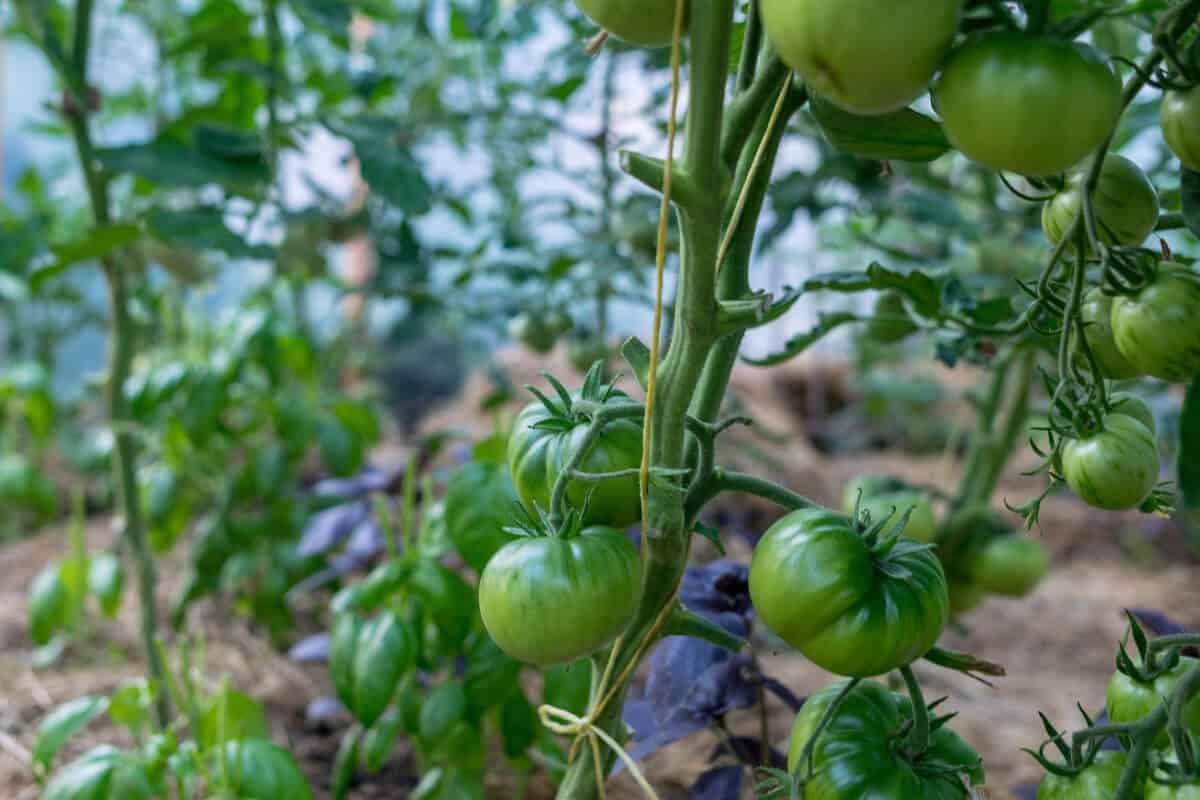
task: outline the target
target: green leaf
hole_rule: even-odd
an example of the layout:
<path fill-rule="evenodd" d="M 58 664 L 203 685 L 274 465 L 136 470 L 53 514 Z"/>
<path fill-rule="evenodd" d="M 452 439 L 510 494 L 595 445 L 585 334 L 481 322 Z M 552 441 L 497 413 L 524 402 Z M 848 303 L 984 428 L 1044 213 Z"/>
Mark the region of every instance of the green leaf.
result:
<path fill-rule="evenodd" d="M 591 663 L 586 657 L 571 663 L 549 667 L 544 674 L 543 702 L 578 715 L 584 714 L 588 706 L 591 681 Z"/>
<path fill-rule="evenodd" d="M 161 139 L 145 143 L 96 150 L 96 158 L 111 172 L 132 174 L 163 187 L 196 188 L 213 184 L 222 184 L 229 188 L 252 189 L 270 180 L 270 172 L 265 162 L 254 162 L 243 159 L 222 159 L 177 142 Z"/>
<path fill-rule="evenodd" d="M 39 726 L 32 754 L 35 767 L 48 769 L 54 758 L 68 739 L 87 725 L 109 707 L 107 698 L 97 695 L 87 695 L 60 705 L 44 718 Z"/>
<path fill-rule="evenodd" d="M 65 627 L 68 617 L 68 591 L 60 576 L 59 564 L 54 563 L 47 566 L 35 577 L 30 586 L 29 599 L 30 633 L 32 641 L 39 646 L 46 645 L 61 628 Z"/>
<path fill-rule="evenodd" d="M 521 663 L 505 654 L 488 636 L 476 641 L 473 648 L 466 654 L 468 665 L 463 680 L 467 703 L 468 718 L 478 718 L 490 709 L 505 702 L 509 695 L 520 690 Z"/>
<path fill-rule="evenodd" d="M 636 337 L 631 337 L 622 344 L 621 352 L 626 362 L 630 367 L 639 386 L 645 391 L 647 386 L 648 380 L 650 357 L 650 349 Z"/>
<path fill-rule="evenodd" d="M 949 151 L 950 145 L 939 123 L 933 119 L 908 108 L 884 115 L 861 117 L 842 110 L 825 100 L 815 95 L 810 98 L 810 108 L 826 139 L 836 149 L 861 157 L 878 160 L 896 160 L 916 162 L 932 161 Z"/>
<path fill-rule="evenodd" d="M 379 421 L 372 406 L 364 402 L 348 399 L 337 400 L 333 405 L 333 413 L 345 427 L 362 441 L 368 444 L 372 444 L 378 441 L 380 433 Z"/>
<path fill-rule="evenodd" d="M 500 729 L 503 739 L 505 755 L 510 759 L 518 759 L 535 741 L 539 727 L 539 720 L 536 712 L 521 690 L 511 694 L 500 710 Z"/>
<path fill-rule="evenodd" d="M 197 251 L 220 251 L 233 258 L 270 259 L 274 253 L 272 248 L 262 245 L 251 245 L 227 227 L 223 210 L 219 207 L 198 207 L 184 210 L 153 209 L 148 215 L 146 221 L 149 232 L 165 243 Z"/>
<path fill-rule="evenodd" d="M 701 536 L 713 544 L 722 557 L 726 555 L 726 550 L 720 535 L 720 531 L 717 529 L 697 521 L 694 527 L 694 533 Z"/>
<path fill-rule="evenodd" d="M 155 788 L 143 763 L 133 755 L 124 753 L 108 745 L 99 745 L 66 766 L 51 780 L 42 796 L 42 800 L 145 800 L 162 796 Z"/>
<path fill-rule="evenodd" d="M 347 730 L 343 736 L 336 755 L 331 783 L 331 792 L 334 800 L 346 800 L 353 780 L 362 738 L 362 729 L 355 725 Z"/>
<path fill-rule="evenodd" d="M 478 614 L 477 598 L 474 589 L 457 573 L 435 562 L 420 561 L 415 566 L 409 578 L 409 587 L 424 604 L 436 627 L 439 640 L 448 653 L 457 651 L 471 631 L 472 625 Z"/>
<path fill-rule="evenodd" d="M 1181 189 L 1182 213 L 1186 226 L 1193 235 L 1200 236 L 1200 173 L 1183 168 L 1182 172 Z"/>
<path fill-rule="evenodd" d="M 341 39 L 348 36 L 352 13 L 351 4 L 345 0 L 289 0 L 297 15 L 309 25 L 320 28 L 337 38 Z"/>
<path fill-rule="evenodd" d="M 581 75 L 576 75 L 566 79 L 547 88 L 543 93 L 546 98 L 565 103 L 584 83 L 584 77 Z"/>
<path fill-rule="evenodd" d="M 1185 509 L 1193 510 L 1200 509 L 1200 375 L 1192 381 L 1182 408 L 1180 422 L 1180 438 L 1178 450 L 1178 479 Z"/>
<path fill-rule="evenodd" d="M 114 619 L 119 610 L 123 594 L 124 570 L 119 557 L 111 553 L 102 553 L 92 558 L 89 566 L 88 577 L 89 590 L 96 598 L 104 615 Z"/>
<path fill-rule="evenodd" d="M 334 624 L 330 649 L 330 669 L 336 693 L 341 701 L 360 723 L 369 728 L 379 719 L 390 704 L 402 676 L 412 666 L 415 654 L 414 638 L 402 620 L 394 612 L 385 612 L 365 623 L 351 610 L 340 615 Z"/>
<path fill-rule="evenodd" d="M 516 537 L 502 530 L 513 522 L 514 509 L 519 502 L 507 463 L 470 462 L 457 471 L 447 485 L 445 500 L 445 515 L 448 536 L 463 559 L 471 568 L 480 573 L 496 551 Z"/>
<path fill-rule="evenodd" d="M 196 736 L 198 743 L 204 749 L 214 748 L 226 741 L 252 739 L 269 739 L 270 734 L 265 712 L 258 701 L 225 684 L 221 689 L 208 699 L 202 711 Z"/>
<path fill-rule="evenodd" d="M 363 761 L 366 768 L 373 773 L 381 769 L 404 728 L 404 718 L 398 709 L 393 707 L 388 709 L 365 734 L 362 744 Z"/>
<path fill-rule="evenodd" d="M 825 290 L 846 293 L 854 293 L 871 290 L 887 290 L 892 289 L 902 292 L 911 299 L 918 312 L 927 317 L 935 317 L 940 307 L 941 292 L 936 283 L 927 275 L 918 271 L 904 273 L 891 270 L 873 261 L 864 272 L 845 271 L 820 274 L 806 281 L 803 286 L 805 291 Z"/>
<path fill-rule="evenodd" d="M 744 362 L 757 366 L 772 366 L 789 360 L 801 354 L 808 348 L 837 328 L 847 324 L 859 321 L 858 315 L 846 312 L 837 312 L 833 313 L 819 313 L 818 323 L 811 329 L 789 339 L 785 344 L 782 350 L 759 359 L 743 358 Z"/>
<path fill-rule="evenodd" d="M 421 709 L 419 728 L 421 739 L 428 745 L 433 745 L 449 733 L 451 729 L 463 716 L 466 709 L 466 696 L 462 684 L 454 680 L 448 680 L 431 691 Z"/>
<path fill-rule="evenodd" d="M 312 800 L 312 792 L 291 754 L 267 741 L 259 739 L 227 742 L 220 755 L 223 765 L 215 771 L 220 775 L 229 775 L 229 780 L 225 788 L 246 800 L 265 798 L 286 798 L 290 800 Z"/>
<path fill-rule="evenodd" d="M 154 700 L 154 690 L 145 678 L 137 678 L 125 682 L 110 695 L 108 713 L 113 722 L 135 732 L 144 728 L 150 721 L 150 710 Z"/>
<path fill-rule="evenodd" d="M 423 214 L 432 207 L 432 190 L 425 178 L 421 166 L 399 139 L 401 129 L 397 121 L 377 114 L 362 114 L 353 117 L 330 123 L 330 130 L 350 140 L 360 164 L 362 177 L 374 192 L 402 211 L 411 214 Z"/>
<path fill-rule="evenodd" d="M 35 294 L 40 291 L 48 281 L 64 272 L 70 267 L 78 263 L 107 257 L 118 248 L 130 245 L 137 241 L 142 234 L 141 227 L 132 223 L 118 223 L 92 228 L 84 234 L 74 239 L 50 245 L 50 250 L 55 258 L 54 262 L 40 266 L 33 271 L 30 277 L 30 287 Z"/>
<path fill-rule="evenodd" d="M 324 417 L 317 422 L 317 439 L 323 464 L 334 474 L 341 477 L 349 476 L 361 467 L 364 456 L 364 443 L 352 435 L 348 429 L 336 418 Z"/>

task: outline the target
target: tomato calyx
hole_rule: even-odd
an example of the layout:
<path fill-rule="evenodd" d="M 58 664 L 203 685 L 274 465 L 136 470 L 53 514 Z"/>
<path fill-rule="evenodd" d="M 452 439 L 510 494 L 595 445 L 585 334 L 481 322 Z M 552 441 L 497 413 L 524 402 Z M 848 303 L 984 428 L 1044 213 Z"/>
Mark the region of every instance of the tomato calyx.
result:
<path fill-rule="evenodd" d="M 1047 734 L 1048 738 L 1041 743 L 1036 751 L 1026 748 L 1022 749 L 1036 760 L 1047 773 L 1066 779 L 1074 778 L 1092 767 L 1103 750 L 1104 739 L 1100 737 L 1090 737 L 1082 747 L 1078 741 L 1068 745 L 1069 740 L 1065 732 L 1060 732 L 1043 713 L 1039 711 L 1039 717 Z M 1062 761 L 1053 760 L 1046 755 L 1046 748 L 1053 744 L 1062 756 Z M 1081 706 L 1077 706 L 1089 729 L 1094 727 L 1094 721 Z"/>
<path fill-rule="evenodd" d="M 602 363 L 597 362 L 589 369 L 579 392 L 573 395 L 560 381 L 547 371 L 541 373 L 554 389 L 555 395 L 553 399 L 532 385 L 526 385 L 526 389 L 536 397 L 546 409 L 548 417 L 535 423 L 532 428 L 558 432 L 567 431 L 582 423 L 591 422 L 601 410 L 617 401 L 622 405 L 630 406 L 628 416 L 636 416 L 637 405 L 615 387 L 621 375 L 617 375 L 608 381 L 604 381 Z"/>
<path fill-rule="evenodd" d="M 1171 650 L 1164 654 L 1157 653 L 1150 646 L 1144 630 L 1135 615 L 1126 609 L 1125 613 L 1129 621 L 1129 634 L 1133 641 L 1137 654 L 1137 659 L 1130 656 L 1127 647 L 1127 640 L 1121 643 L 1116 660 L 1116 665 L 1119 672 L 1140 683 L 1150 684 L 1163 675 L 1172 671 L 1178 666 L 1181 656 L 1179 650 Z"/>

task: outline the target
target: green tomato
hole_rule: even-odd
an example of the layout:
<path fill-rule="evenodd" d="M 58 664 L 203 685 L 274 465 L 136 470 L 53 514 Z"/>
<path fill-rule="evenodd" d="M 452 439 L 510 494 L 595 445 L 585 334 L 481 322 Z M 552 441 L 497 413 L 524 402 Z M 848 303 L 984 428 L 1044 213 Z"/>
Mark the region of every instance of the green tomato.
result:
<path fill-rule="evenodd" d="M 1142 682 L 1117 670 L 1107 687 L 1106 706 L 1110 719 L 1116 723 L 1131 723 L 1140 720 L 1160 707 L 1186 673 L 1198 664 L 1200 660 L 1184 656 L 1175 667 L 1150 682 Z M 1192 698 L 1184 708 L 1184 723 L 1187 729 L 1193 733 L 1200 735 L 1200 694 Z M 1155 747 L 1166 747 L 1169 743 L 1169 735 L 1165 729 L 1155 738 Z"/>
<path fill-rule="evenodd" d="M 785 63 L 799 72 L 808 88 L 848 112 L 863 115 L 875 115 L 899 110 L 923 94 L 951 44 L 958 29 L 962 0 L 925 0 L 918 8 L 891 0 L 763 0 L 761 7 L 763 27 Z"/>
<path fill-rule="evenodd" d="M 811 751 L 813 771 L 800 796 L 804 800 L 861 800 L 865 798 L 893 800 L 968 800 L 967 784 L 978 785 L 984 782 L 983 764 L 977 752 L 945 724 L 931 733 L 928 749 L 918 758 L 909 757 L 897 743 L 913 719 L 910 697 L 892 692 L 873 681 L 863 681 L 847 692 L 833 712 Z M 835 699 L 845 689 L 845 682 L 836 682 L 808 698 L 794 722 L 789 745 L 788 770 L 795 773 L 806 746 Z"/>
<path fill-rule="evenodd" d="M 1065 171 L 1093 152 L 1113 130 L 1121 111 L 1121 82 L 1095 51 L 1083 45 L 1011 32 L 985 34 L 973 39 L 952 54 L 933 93 L 935 107 L 942 116 L 945 132 L 951 143 L 971 159 L 991 168 L 1042 177 Z"/>
<path fill-rule="evenodd" d="M 1158 220 L 1159 202 L 1157 191 L 1145 172 L 1134 162 L 1120 155 L 1112 154 L 1105 158 L 1092 200 L 1099 237 L 1106 245 L 1139 246 L 1154 232 Z M 1069 176 L 1066 188 L 1044 204 L 1042 216 L 1043 231 L 1052 244 L 1058 244 L 1082 210 L 1083 187 L 1086 177 L 1085 171 L 1076 170 Z M 1090 256 L 1094 251 L 1089 242 L 1086 250 Z"/>
<path fill-rule="evenodd" d="M 902 295 L 897 292 L 884 292 L 876 302 L 873 315 L 866 327 L 866 333 L 869 338 L 879 343 L 890 344 L 901 341 L 917 331 L 918 327 L 910 318 L 904 304 Z"/>
<path fill-rule="evenodd" d="M 1171 91 L 1165 92 L 1160 111 L 1160 122 L 1164 138 L 1168 146 L 1186 168 L 1195 171 L 1200 171 L 1200 85 L 1183 92 Z"/>
<path fill-rule="evenodd" d="M 1114 800 L 1127 757 L 1125 753 L 1113 751 L 1100 751 L 1092 764 L 1076 775 L 1067 777 L 1047 773 L 1039 785 L 1036 796 L 1037 800 Z"/>
<path fill-rule="evenodd" d="M 917 492 L 911 491 L 881 493 L 861 502 L 860 510 L 869 512 L 872 525 L 884 519 L 889 519 L 889 526 L 899 521 L 910 507 L 912 512 L 902 533 L 908 538 L 924 543 L 931 543 L 935 538 L 937 525 L 932 506 L 926 498 Z"/>
<path fill-rule="evenodd" d="M 592 20 L 618 38 L 631 44 L 652 47 L 661 47 L 671 43 L 674 29 L 675 0 L 576 0 L 577 6 Z M 687 35 L 686 19 L 682 34 Z"/>
<path fill-rule="evenodd" d="M 577 371 L 585 373 L 591 368 L 596 361 L 607 360 L 609 353 L 608 345 L 604 340 L 596 337 L 571 339 L 568 344 L 568 360 Z"/>
<path fill-rule="evenodd" d="M 750 594 L 757 612 L 765 625 L 816 664 L 836 674 L 861 678 L 881 674 L 909 663 L 925 654 L 935 644 L 949 617 L 949 603 L 946 578 L 936 554 L 906 538 L 872 548 L 847 517 L 827 510 L 814 508 L 794 511 L 772 525 L 754 550 L 749 573 Z"/>
<path fill-rule="evenodd" d="M 1157 278 L 1135 295 L 1117 297 L 1112 303 L 1111 322 L 1115 342 L 1120 353 L 1135 367 L 1145 374 L 1172 382 L 1189 382 L 1200 370 L 1200 275 L 1179 264 L 1164 262 L 1160 266 Z"/>
<path fill-rule="evenodd" d="M 1089 505 L 1108 510 L 1136 509 L 1153 491 L 1159 475 L 1159 453 L 1156 438 L 1141 422 L 1122 414 L 1109 414 L 1104 418 L 1103 429 L 1085 438 L 1072 440 L 1065 445 L 1062 454 L 1063 474 L 1072 491 Z"/>
<path fill-rule="evenodd" d="M 1195 782 L 1185 785 L 1166 785 L 1149 780 L 1145 788 L 1145 800 L 1200 800 L 1200 782 Z"/>
<path fill-rule="evenodd" d="M 1156 420 L 1152 410 L 1147 402 L 1139 396 L 1131 392 L 1113 392 L 1108 399 L 1111 413 L 1120 414 L 1130 417 L 1142 423 L 1153 434 L 1157 434 Z"/>
<path fill-rule="evenodd" d="M 525 538 L 503 546 L 487 564 L 479 583 L 479 602 L 483 623 L 497 645 L 509 656 L 541 667 L 568 662 L 593 653 L 623 631 L 632 618 L 640 595 L 641 566 L 639 555 L 622 531 L 594 525 L 573 536 Z"/>
<path fill-rule="evenodd" d="M 555 479 L 586 437 L 590 421 L 583 419 L 574 419 L 559 428 L 534 427 L 554 419 L 542 403 L 536 402 L 526 407 L 517 417 L 510 435 L 507 452 L 513 483 L 522 502 L 532 511 L 537 507 L 548 511 Z M 584 511 L 584 523 L 626 527 L 639 520 L 641 515 L 639 478 L 632 474 L 623 478 L 595 481 L 572 480 L 567 484 L 566 499 L 571 506 Z M 580 470 L 586 473 L 602 473 L 634 469 L 640 466 L 642 455 L 642 426 L 638 420 L 628 419 L 613 422 L 605 426 L 599 438 L 581 462 Z M 607 403 L 629 403 L 628 396 L 616 392 Z"/>
<path fill-rule="evenodd" d="M 999 594 L 1013 596 L 1024 596 L 1033 590 L 1046 575 L 1049 565 L 1049 554 L 1040 542 L 1023 535 L 1013 533 L 992 538 L 970 553 L 967 564 L 967 571 L 972 581 L 982 589 Z"/>
<path fill-rule="evenodd" d="M 906 489 L 906 485 L 901 481 L 895 478 L 887 476 L 865 475 L 858 475 L 846 484 L 842 496 L 844 512 L 848 515 L 853 515 L 860 491 L 864 502 L 877 495 L 902 491 Z"/>
<path fill-rule="evenodd" d="M 1111 320 L 1112 298 L 1105 294 L 1098 288 L 1093 288 L 1084 295 L 1081 311 L 1081 318 L 1084 325 L 1084 334 L 1091 353 L 1104 377 L 1116 380 L 1138 377 L 1141 373 L 1122 355 L 1115 342 Z"/>
<path fill-rule="evenodd" d="M 952 616 L 959 616 L 973 610 L 983 603 L 987 596 L 987 592 L 981 587 L 973 583 L 957 581 L 951 581 L 948 586 L 949 603 Z"/>
<path fill-rule="evenodd" d="M 556 342 L 556 332 L 540 317 L 532 314 L 522 313 L 510 320 L 508 327 L 508 333 L 511 339 L 519 342 L 533 352 L 540 354 L 550 353 Z"/>

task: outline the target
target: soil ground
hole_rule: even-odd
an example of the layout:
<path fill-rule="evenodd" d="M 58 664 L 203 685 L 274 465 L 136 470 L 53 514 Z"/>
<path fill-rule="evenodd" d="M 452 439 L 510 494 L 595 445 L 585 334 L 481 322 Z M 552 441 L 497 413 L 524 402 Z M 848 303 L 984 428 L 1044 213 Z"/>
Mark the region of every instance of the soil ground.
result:
<path fill-rule="evenodd" d="M 1101 709 L 1118 641 L 1124 630 L 1123 608 L 1153 609 L 1192 629 L 1200 628 L 1200 564 L 1176 527 L 1162 519 L 1096 513 L 1066 495 L 1046 501 L 1041 535 L 1055 558 L 1051 575 L 1031 596 L 1018 600 L 991 598 L 964 619 L 968 630 L 952 633 L 944 643 L 1005 665 L 1009 674 L 990 687 L 933 667 L 918 669 L 930 696 L 948 695 L 947 706 L 960 713 L 954 727 L 983 754 L 988 773 L 988 798 L 1009 798 L 1009 787 L 1038 778 L 1037 764 L 1019 748 L 1036 746 L 1042 736 L 1038 710 L 1066 727 L 1078 723 L 1077 701 L 1091 712 Z M 31 800 L 38 795 L 29 776 L 28 757 L 40 718 L 55 705 L 83 694 L 109 691 L 124 679 L 144 673 L 139 663 L 134 604 L 129 597 L 117 621 L 95 621 L 88 635 L 49 669 L 32 668 L 25 596 L 31 578 L 66 546 L 59 530 L 0 549 L 0 799 Z M 838 486 L 857 472 L 882 471 L 949 486 L 956 472 L 953 457 L 912 458 L 901 453 L 828 457 L 807 446 L 797 407 L 836 383 L 840 368 L 808 364 L 781 373 L 739 372 L 735 389 L 774 441 L 739 432 L 729 446 L 733 460 L 772 464 L 771 476 L 820 501 L 837 502 Z M 266 703 L 277 741 L 295 752 L 323 799 L 343 723 L 309 724 L 304 717 L 308 702 L 331 691 L 323 667 L 293 664 L 228 609 L 209 603 L 193 615 L 190 633 L 204 633 L 208 675 L 229 680 Z M 683 799 L 714 745 L 711 735 L 699 734 L 649 758 L 646 773 L 663 800 Z M 350 796 L 356 800 L 406 797 L 414 782 L 412 765 L 400 754 L 379 775 L 363 775 Z M 773 653 L 764 657 L 764 669 L 800 695 L 820 688 L 830 677 L 793 654 Z M 450 424 L 481 434 L 488 424 L 473 409 L 487 390 L 481 379 L 469 382 L 460 400 L 440 410 L 426 428 Z M 1030 464 L 1022 457 L 1006 477 L 996 496 L 1023 499 L 1032 495 L 1038 480 L 1019 476 Z M 773 512 L 747 501 L 727 501 L 727 510 L 736 525 L 761 527 Z M 98 723 L 70 743 L 68 758 L 99 742 L 120 743 L 117 730 Z M 791 715 L 778 704 L 770 706 L 769 724 L 777 745 L 785 742 Z M 161 562 L 163 602 L 177 589 L 180 561 L 174 556 Z M 514 797 L 512 777 L 500 766 L 489 779 L 489 794 L 498 798 Z M 110 520 L 94 519 L 87 534 L 93 548 L 112 541 Z M 627 776 L 614 780 L 608 797 L 632 799 L 641 796 Z M 514 355 L 514 384 L 536 379 L 536 370 Z M 760 725 L 756 715 L 733 718 L 731 727 L 752 736 Z M 746 559 L 750 550 L 735 536 L 729 556 Z M 527 797 L 548 797 L 545 787 L 535 783 Z"/>

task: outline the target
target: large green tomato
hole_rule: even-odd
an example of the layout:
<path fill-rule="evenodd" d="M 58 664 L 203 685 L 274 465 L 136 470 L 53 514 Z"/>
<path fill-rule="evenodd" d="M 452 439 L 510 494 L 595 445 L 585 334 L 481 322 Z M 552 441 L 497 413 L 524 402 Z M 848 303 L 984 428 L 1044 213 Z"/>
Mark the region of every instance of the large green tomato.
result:
<path fill-rule="evenodd" d="M 1184 656 L 1176 666 L 1150 682 L 1142 682 L 1119 671 L 1114 674 L 1108 686 L 1106 707 L 1111 721 L 1118 723 L 1129 723 L 1138 721 L 1157 709 L 1171 693 L 1185 673 L 1198 664 L 1200 660 Z M 1184 708 L 1184 724 L 1193 733 L 1200 734 L 1200 694 L 1192 698 Z M 1164 728 L 1154 742 L 1157 747 L 1166 747 L 1170 737 Z"/>
<path fill-rule="evenodd" d="M 901 341 L 917 331 L 918 327 L 911 319 L 905 307 L 902 295 L 897 292 L 885 292 L 878 299 L 875 305 L 873 315 L 866 327 L 866 333 L 869 338 L 879 343 L 890 344 Z"/>
<path fill-rule="evenodd" d="M 1152 234 L 1158 221 L 1159 203 L 1157 191 L 1147 175 L 1132 161 L 1123 156 L 1112 154 L 1105 158 L 1092 200 L 1099 237 L 1107 245 L 1138 246 Z M 1074 170 L 1068 179 L 1066 188 L 1043 205 L 1042 228 L 1051 243 L 1058 244 L 1082 210 L 1083 186 L 1086 177 L 1085 170 Z M 1086 252 L 1092 253 L 1090 242 Z"/>
<path fill-rule="evenodd" d="M 858 677 L 878 675 L 907 664 L 922 656 L 935 644 L 949 617 L 949 602 L 946 578 L 937 555 L 905 537 L 872 548 L 847 517 L 824 509 L 803 509 L 790 513 L 771 526 L 754 550 L 749 573 L 750 595 L 762 623 L 812 661 L 834 674 Z"/>
<path fill-rule="evenodd" d="M 967 561 L 967 571 L 972 581 L 981 588 L 999 594 L 1022 597 L 1032 591 L 1046 575 L 1049 565 L 1049 556 L 1044 546 L 1038 541 L 1022 535 L 1012 533 L 992 538 L 971 553 Z"/>
<path fill-rule="evenodd" d="M 1113 751 L 1100 751 L 1092 764 L 1076 775 L 1067 777 L 1047 773 L 1039 785 L 1036 796 L 1037 800 L 1114 800 L 1127 757 L 1125 753 Z"/>
<path fill-rule="evenodd" d="M 1151 781 L 1147 781 L 1144 800 L 1200 800 L 1200 781 L 1185 785 L 1167 785 Z"/>
<path fill-rule="evenodd" d="M 1136 509 L 1152 493 L 1157 481 L 1160 467 L 1158 446 L 1154 434 L 1140 422 L 1123 414 L 1111 413 L 1104 418 L 1103 429 L 1085 438 L 1072 440 L 1065 445 L 1062 454 L 1063 474 L 1072 491 L 1089 505 L 1108 510 Z"/>
<path fill-rule="evenodd" d="M 590 421 L 572 414 L 557 428 L 536 427 L 556 419 L 541 402 L 535 402 L 526 407 L 516 418 L 508 444 L 508 459 L 514 486 L 523 503 L 532 511 L 536 506 L 548 511 L 555 479 L 570 460 L 586 436 Z M 575 479 L 567 483 L 566 500 L 575 509 L 585 509 L 584 523 L 626 527 L 640 519 L 640 489 L 638 476 L 632 474 L 626 477 L 592 482 Z M 642 454 L 642 428 L 639 420 L 627 419 L 609 423 L 580 464 L 581 472 L 602 473 L 634 469 L 640 466 Z M 629 403 L 627 396 L 616 392 L 607 403 Z"/>
<path fill-rule="evenodd" d="M 1120 352 L 1114 339 L 1111 321 L 1112 298 L 1105 294 L 1098 288 L 1093 288 L 1084 295 L 1081 311 L 1081 317 L 1088 346 L 1099 368 L 1107 378 L 1118 380 L 1138 377 L 1141 373 Z"/>
<path fill-rule="evenodd" d="M 575 0 L 578 7 L 596 23 L 617 37 L 631 44 L 652 47 L 658 47 L 670 44 L 673 36 L 676 0 Z M 686 23 L 682 34 L 687 35 Z"/>
<path fill-rule="evenodd" d="M 979 785 L 985 781 L 981 758 L 969 745 L 945 725 L 932 732 L 928 748 L 921 757 L 912 758 L 896 745 L 912 721 L 912 706 L 909 696 L 893 693 L 874 681 L 861 682 L 848 692 L 837 706 L 811 751 L 813 772 L 801 792 L 802 800 L 964 800 L 971 796 L 966 784 Z M 788 771 L 795 773 L 804 750 L 833 701 L 845 688 L 845 682 L 833 683 L 807 699 L 796 718 L 789 741 Z"/>
<path fill-rule="evenodd" d="M 962 0 L 925 0 L 917 5 L 889 0 L 761 0 L 763 27 L 785 63 L 799 72 L 808 88 L 848 112 L 864 115 L 884 114 L 904 107 L 923 94 L 957 33 Z"/>
<path fill-rule="evenodd" d="M 1160 111 L 1160 122 L 1164 138 L 1168 146 L 1186 168 L 1195 171 L 1200 171 L 1200 85 L 1183 92 L 1171 91 L 1165 92 Z"/>
<path fill-rule="evenodd" d="M 1130 364 L 1145 374 L 1172 382 L 1190 381 L 1200 370 L 1200 275 L 1179 264 L 1165 262 L 1160 265 L 1157 278 L 1135 295 L 1115 297 L 1112 305 L 1111 324 L 1117 348 Z"/>
<path fill-rule="evenodd" d="M 860 506 L 860 510 L 869 512 L 872 525 L 888 518 L 890 523 L 897 523 L 911 507 L 912 512 L 902 533 L 909 538 L 924 543 L 932 542 L 935 538 L 937 525 L 932 506 L 927 498 L 915 491 L 900 491 L 878 494 L 864 500 Z"/>
<path fill-rule="evenodd" d="M 1131 392 L 1115 392 L 1109 396 L 1109 402 L 1111 413 L 1120 414 L 1130 417 L 1140 422 L 1148 428 L 1153 434 L 1157 434 L 1157 424 L 1152 410 L 1147 402 L 1139 396 Z"/>
<path fill-rule="evenodd" d="M 1121 110 L 1121 83 L 1092 49 L 1078 44 L 1007 32 L 986 34 L 968 42 L 950 57 L 934 90 L 934 101 L 949 140 L 968 157 L 991 168 L 1042 177 L 1064 172 L 1093 152 L 1114 128 Z"/>
<path fill-rule="evenodd" d="M 574 535 L 527 538 L 511 542 L 499 550 L 488 563 L 479 582 L 479 604 L 483 623 L 497 645 L 509 656 L 541 667 L 568 662 L 589 654 L 612 640 L 630 623 L 639 598 L 641 566 L 638 553 L 621 530 L 594 525 Z"/>

